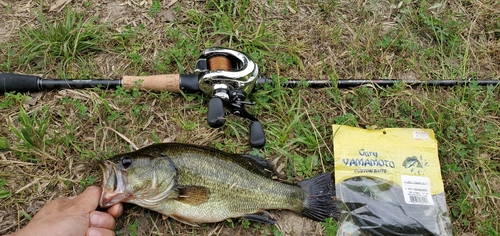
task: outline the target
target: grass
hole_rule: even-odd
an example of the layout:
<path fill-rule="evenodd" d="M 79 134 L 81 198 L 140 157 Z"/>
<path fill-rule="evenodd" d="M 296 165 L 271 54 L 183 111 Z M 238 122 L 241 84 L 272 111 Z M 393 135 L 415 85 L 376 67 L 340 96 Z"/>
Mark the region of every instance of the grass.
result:
<path fill-rule="evenodd" d="M 69 72 L 74 69 L 71 64 L 74 63 L 81 63 L 81 59 L 83 55 L 91 55 L 104 49 L 103 45 L 106 41 L 103 40 L 103 30 L 105 25 L 96 24 L 97 19 L 93 18 L 89 19 L 84 19 L 84 15 L 66 8 L 64 16 L 54 24 L 47 19 L 41 11 L 38 12 L 37 22 L 41 25 L 35 28 L 25 29 L 21 29 L 19 36 L 22 43 L 21 51 L 23 52 L 22 64 L 32 64 L 34 69 L 42 70 L 46 70 L 48 66 L 55 64 L 58 66 L 59 76 L 67 76 Z"/>
<path fill-rule="evenodd" d="M 444 186 L 454 234 L 500 235 L 500 167 L 498 154 L 500 143 L 500 95 L 498 87 L 471 86 L 448 88 L 426 87 L 412 88 L 402 84 L 387 88 L 368 86 L 350 89 L 327 88 L 317 89 L 280 87 L 278 83 L 292 79 L 375 79 L 379 78 L 448 80 L 473 78 L 500 79 L 500 30 L 498 2 L 449 1 L 441 3 L 427 1 L 293 1 L 275 0 L 241 1 L 212 0 L 204 2 L 179 1 L 168 8 L 164 0 L 125 5 L 94 0 L 69 4 L 59 11 L 48 11 L 51 4 L 39 1 L 33 2 L 32 11 L 22 11 L 23 1 L 8 4 L 0 12 L 6 19 L 0 26 L 13 33 L 0 35 L 0 70 L 60 78 L 119 78 L 124 75 L 143 75 L 173 73 L 192 73 L 199 53 L 206 48 L 219 45 L 245 51 L 258 63 L 261 73 L 271 77 L 275 83 L 260 87 L 250 96 L 257 104 L 247 108 L 263 122 L 268 144 L 262 149 L 253 149 L 248 144 L 249 122 L 231 115 L 221 129 L 210 129 L 206 123 L 208 96 L 200 94 L 179 94 L 100 89 L 50 91 L 28 95 L 9 93 L 0 97 L 0 207 L 2 215 L 0 234 L 7 233 L 25 225 L 36 212 L 31 203 L 44 205 L 50 198 L 77 195 L 87 186 L 100 183 L 101 174 L 96 162 L 112 155 L 159 142 L 184 142 L 211 146 L 230 152 L 249 153 L 265 157 L 274 162 L 281 177 L 294 182 L 334 169 L 331 124 L 342 124 L 373 129 L 391 127 L 416 127 L 433 129 L 437 135 Z M 289 224 L 300 225 L 303 234 L 332 235 L 337 231 L 337 221 L 310 222 L 306 219 L 289 217 L 272 226 L 235 219 L 229 221 L 193 228 L 132 205 L 126 205 L 125 214 L 118 219 L 116 234 L 145 235 L 205 235 L 209 234 L 280 235 L 298 234 Z M 163 21 L 162 15 L 168 13 L 176 17 L 174 21 Z M 273 212 L 278 218 L 284 213 Z M 20 22 L 21 27 L 9 22 Z"/>

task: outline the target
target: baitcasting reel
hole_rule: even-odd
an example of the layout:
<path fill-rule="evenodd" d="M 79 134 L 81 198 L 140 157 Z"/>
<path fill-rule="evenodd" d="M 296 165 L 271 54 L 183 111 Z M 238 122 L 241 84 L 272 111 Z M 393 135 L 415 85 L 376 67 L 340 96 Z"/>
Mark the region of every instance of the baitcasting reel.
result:
<path fill-rule="evenodd" d="M 258 67 L 245 53 L 230 49 L 216 47 L 207 49 L 200 56 L 196 64 L 195 72 L 198 76 L 198 85 L 200 90 L 211 98 L 209 102 L 207 120 L 210 127 L 217 128 L 223 126 L 227 115 L 233 114 L 252 121 L 250 128 L 250 145 L 257 148 L 263 147 L 266 142 L 265 136 L 262 125 L 257 118 L 246 111 L 245 105 L 252 105 L 255 103 L 245 101 L 247 97 L 253 89 L 258 76 Z M 227 111 L 223 110 L 225 106 Z"/>

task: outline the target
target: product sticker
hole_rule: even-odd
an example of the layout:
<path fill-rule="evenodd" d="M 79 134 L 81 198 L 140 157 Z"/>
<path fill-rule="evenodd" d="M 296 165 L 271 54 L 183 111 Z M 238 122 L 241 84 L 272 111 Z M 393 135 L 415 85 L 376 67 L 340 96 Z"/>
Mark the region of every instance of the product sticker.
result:
<path fill-rule="evenodd" d="M 419 131 L 413 131 L 413 139 L 416 140 L 430 140 L 430 136 L 428 132 L 421 130 L 417 130 Z"/>
<path fill-rule="evenodd" d="M 427 177 L 413 176 L 403 175 L 401 176 L 402 182 L 402 186 L 405 202 L 408 204 L 430 205 L 434 205 L 431 192 L 431 183 L 429 178 Z"/>

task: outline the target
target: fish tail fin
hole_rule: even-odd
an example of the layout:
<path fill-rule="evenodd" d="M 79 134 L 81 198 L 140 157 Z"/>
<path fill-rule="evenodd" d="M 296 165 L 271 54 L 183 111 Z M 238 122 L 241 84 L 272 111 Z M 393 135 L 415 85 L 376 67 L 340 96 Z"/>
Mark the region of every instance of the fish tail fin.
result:
<path fill-rule="evenodd" d="M 334 219 L 334 220 L 338 220 L 340 216 L 340 209 L 338 203 L 334 200 L 335 196 L 335 188 L 331 173 L 325 173 L 315 177 L 299 182 L 298 184 L 303 190 L 305 194 L 304 207 L 301 213 L 302 215 L 317 221 L 325 221 L 325 219 L 330 217 Z"/>

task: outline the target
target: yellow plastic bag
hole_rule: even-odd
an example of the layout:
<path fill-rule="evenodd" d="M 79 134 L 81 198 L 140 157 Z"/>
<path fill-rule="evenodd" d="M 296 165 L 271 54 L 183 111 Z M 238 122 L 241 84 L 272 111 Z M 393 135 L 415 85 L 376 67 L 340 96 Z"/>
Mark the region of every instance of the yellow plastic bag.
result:
<path fill-rule="evenodd" d="M 333 125 L 335 166 L 335 180 L 337 197 L 340 201 L 343 210 L 340 221 L 337 235 L 452 235 L 451 224 L 447 209 L 438 156 L 437 143 L 433 130 L 423 129 L 389 128 L 381 130 L 369 130 L 339 125 Z"/>

